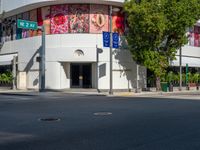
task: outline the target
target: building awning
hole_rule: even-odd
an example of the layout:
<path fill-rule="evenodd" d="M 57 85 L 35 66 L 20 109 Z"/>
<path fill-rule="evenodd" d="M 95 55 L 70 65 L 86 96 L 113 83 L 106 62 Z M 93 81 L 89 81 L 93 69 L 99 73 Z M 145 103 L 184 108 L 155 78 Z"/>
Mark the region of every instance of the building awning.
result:
<path fill-rule="evenodd" d="M 7 55 L 0 55 L 0 66 L 9 65 L 13 64 L 12 63 L 13 57 L 18 55 L 16 54 L 11 54 Z"/>
<path fill-rule="evenodd" d="M 200 58 L 188 57 L 184 57 L 183 55 L 182 60 L 182 65 L 183 67 L 186 66 L 187 63 L 189 67 L 199 67 L 200 69 Z M 176 60 L 173 61 L 169 64 L 172 66 L 179 66 L 179 56 L 176 56 Z"/>

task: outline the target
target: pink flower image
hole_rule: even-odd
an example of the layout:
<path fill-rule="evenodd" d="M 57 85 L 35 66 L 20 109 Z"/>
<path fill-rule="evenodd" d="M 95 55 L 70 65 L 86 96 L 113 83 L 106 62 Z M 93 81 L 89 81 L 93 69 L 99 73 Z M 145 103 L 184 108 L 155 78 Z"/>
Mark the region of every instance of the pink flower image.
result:
<path fill-rule="evenodd" d="M 70 5 L 69 10 L 69 19 L 70 23 L 69 25 L 69 29 L 71 33 L 88 33 L 89 31 L 89 5 Z"/>
<path fill-rule="evenodd" d="M 102 5 L 103 6 L 97 5 L 91 5 L 90 10 L 90 32 L 95 33 L 102 33 L 104 31 L 108 31 L 108 23 L 109 25 L 108 17 L 109 19 L 108 14 L 108 6 Z"/>
<path fill-rule="evenodd" d="M 58 5 L 54 6 L 51 6 L 51 34 L 57 34 L 68 33 L 68 5 Z"/>

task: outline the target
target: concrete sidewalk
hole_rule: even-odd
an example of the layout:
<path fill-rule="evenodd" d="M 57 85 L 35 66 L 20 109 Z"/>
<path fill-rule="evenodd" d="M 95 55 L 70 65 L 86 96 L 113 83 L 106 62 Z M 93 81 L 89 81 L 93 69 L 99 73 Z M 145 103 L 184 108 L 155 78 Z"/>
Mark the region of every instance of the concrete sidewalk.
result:
<path fill-rule="evenodd" d="M 51 93 L 57 94 L 55 93 L 64 94 L 74 94 L 91 95 L 108 96 L 114 96 L 125 97 L 129 97 L 146 96 L 144 97 L 153 96 L 165 96 L 182 95 L 199 95 L 200 97 L 200 90 L 192 89 L 188 91 L 189 90 L 183 89 L 181 90 L 183 91 L 176 90 L 172 92 L 166 92 L 158 91 L 160 92 L 152 91 L 141 91 L 140 93 L 130 92 L 114 92 L 113 95 L 108 95 L 110 94 L 106 91 L 103 92 L 99 92 L 95 89 L 75 89 L 57 90 L 48 90 L 45 92 L 40 93 L 38 90 L 20 90 L 4 89 L 0 89 L 0 94 L 15 95 L 40 95 L 53 94 Z"/>
<path fill-rule="evenodd" d="M 160 91 L 158 92 L 154 91 L 150 92 L 142 92 L 138 93 L 132 92 L 120 92 L 114 93 L 114 96 L 123 96 L 128 97 L 135 96 L 135 97 L 139 96 L 143 96 L 147 97 L 150 96 L 154 96 L 158 95 L 159 97 L 159 95 L 166 96 L 181 95 L 199 95 L 200 97 L 200 91 L 196 91 L 192 90 L 188 91 L 184 90 L 186 91 L 181 91 L 165 92 Z"/>

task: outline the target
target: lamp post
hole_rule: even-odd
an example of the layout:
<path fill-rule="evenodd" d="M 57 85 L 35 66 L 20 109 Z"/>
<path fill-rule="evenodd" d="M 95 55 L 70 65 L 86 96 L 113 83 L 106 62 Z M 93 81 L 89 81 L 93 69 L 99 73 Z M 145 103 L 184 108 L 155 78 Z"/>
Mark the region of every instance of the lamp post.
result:
<path fill-rule="evenodd" d="M 118 12 L 121 10 L 118 8 L 113 8 L 111 4 L 110 6 L 110 10 L 109 17 L 110 23 L 109 21 L 110 27 L 109 26 L 110 36 L 110 85 L 109 94 L 112 95 L 113 95 L 113 74 L 112 73 L 113 67 L 112 52 L 113 46 L 113 42 L 112 27 L 112 13 L 114 12 Z"/>
<path fill-rule="evenodd" d="M 110 15 L 109 13 L 110 20 L 109 18 L 110 22 L 110 31 L 109 29 L 110 33 L 110 87 L 109 94 L 112 95 L 113 95 L 113 80 L 112 71 L 113 66 L 112 62 L 113 64 L 112 59 L 112 47 L 113 49 L 112 42 L 113 44 L 112 35 L 112 13 L 113 9 L 111 4 L 110 7 Z"/>

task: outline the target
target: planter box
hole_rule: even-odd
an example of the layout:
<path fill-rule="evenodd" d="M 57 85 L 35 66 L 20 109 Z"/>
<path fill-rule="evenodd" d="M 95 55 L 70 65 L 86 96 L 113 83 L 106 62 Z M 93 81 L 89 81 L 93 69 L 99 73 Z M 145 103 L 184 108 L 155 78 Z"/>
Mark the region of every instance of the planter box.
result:
<path fill-rule="evenodd" d="M 189 87 L 196 87 L 196 83 L 189 83 Z"/>

